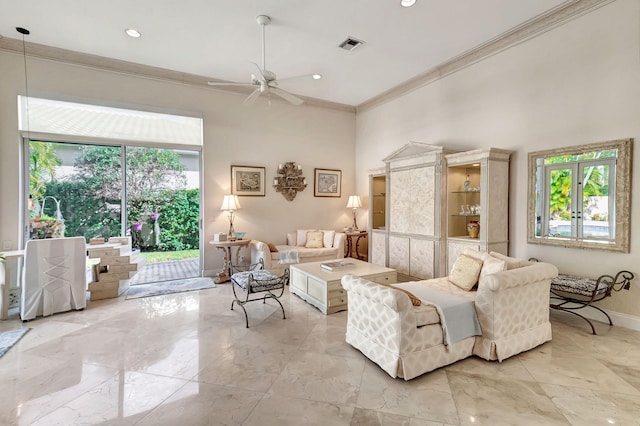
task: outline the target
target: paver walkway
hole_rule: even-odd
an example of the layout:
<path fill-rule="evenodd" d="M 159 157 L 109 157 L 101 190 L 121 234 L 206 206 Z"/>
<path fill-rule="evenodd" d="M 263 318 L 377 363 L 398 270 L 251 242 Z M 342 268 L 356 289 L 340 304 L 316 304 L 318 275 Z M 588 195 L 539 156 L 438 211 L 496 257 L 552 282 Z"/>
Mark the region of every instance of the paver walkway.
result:
<path fill-rule="evenodd" d="M 199 264 L 199 260 L 196 258 L 189 259 L 145 264 L 137 274 L 130 280 L 130 285 L 135 285 L 153 282 L 163 281 L 187 278 L 200 277 Z"/>

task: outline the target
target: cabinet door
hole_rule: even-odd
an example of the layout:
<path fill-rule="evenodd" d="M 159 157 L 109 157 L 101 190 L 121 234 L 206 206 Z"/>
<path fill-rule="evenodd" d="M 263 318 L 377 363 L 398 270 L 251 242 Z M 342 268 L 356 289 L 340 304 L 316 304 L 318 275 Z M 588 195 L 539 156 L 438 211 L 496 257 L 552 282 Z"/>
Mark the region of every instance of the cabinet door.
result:
<path fill-rule="evenodd" d="M 309 276 L 307 280 L 307 294 L 323 304 L 326 304 L 327 291 L 326 282 L 319 280 L 314 277 Z"/>
<path fill-rule="evenodd" d="M 370 249 L 371 251 L 369 258 L 371 263 L 377 265 L 382 266 L 386 266 L 386 234 L 379 232 L 372 232 L 370 237 L 371 239 L 371 245 Z"/>
<path fill-rule="evenodd" d="M 410 239 L 407 237 L 389 236 L 389 267 L 395 269 L 400 273 L 406 275 L 410 275 L 410 261 L 409 257 L 410 249 Z"/>
<path fill-rule="evenodd" d="M 304 293 L 307 293 L 307 275 L 297 270 L 292 268 L 291 270 L 291 275 L 290 286 L 294 288 L 299 290 Z"/>
<path fill-rule="evenodd" d="M 410 241 L 410 276 L 422 279 L 429 279 L 434 278 L 435 266 L 435 242 L 431 240 L 425 240 L 412 238 Z"/>
<path fill-rule="evenodd" d="M 406 233 L 434 236 L 435 230 L 434 218 L 435 214 L 435 186 L 436 178 L 434 165 L 390 172 L 390 201 L 389 226 L 391 232 Z"/>

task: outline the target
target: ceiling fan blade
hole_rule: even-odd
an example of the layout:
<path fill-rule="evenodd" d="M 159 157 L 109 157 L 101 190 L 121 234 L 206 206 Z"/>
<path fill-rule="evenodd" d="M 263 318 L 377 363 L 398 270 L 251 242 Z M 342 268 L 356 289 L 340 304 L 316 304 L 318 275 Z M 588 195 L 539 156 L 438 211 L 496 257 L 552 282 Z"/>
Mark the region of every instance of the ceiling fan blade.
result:
<path fill-rule="evenodd" d="M 317 74 L 303 74 L 305 75 L 300 75 L 289 77 L 288 77 L 281 79 L 276 80 L 278 81 L 274 81 L 271 83 L 278 83 L 291 81 L 296 80 L 313 80 L 313 76 Z"/>
<path fill-rule="evenodd" d="M 244 100 L 243 105 L 252 105 L 260 95 L 261 93 L 261 91 L 259 87 L 256 89 Z"/>
<path fill-rule="evenodd" d="M 284 99 L 289 102 L 295 105 L 300 105 L 304 103 L 304 101 L 300 98 L 288 92 L 276 87 L 270 87 L 270 91 Z"/>
<path fill-rule="evenodd" d="M 252 83 L 245 83 L 225 82 L 213 82 L 209 81 L 207 85 L 214 86 L 243 86 L 247 87 L 252 86 L 256 86 Z"/>

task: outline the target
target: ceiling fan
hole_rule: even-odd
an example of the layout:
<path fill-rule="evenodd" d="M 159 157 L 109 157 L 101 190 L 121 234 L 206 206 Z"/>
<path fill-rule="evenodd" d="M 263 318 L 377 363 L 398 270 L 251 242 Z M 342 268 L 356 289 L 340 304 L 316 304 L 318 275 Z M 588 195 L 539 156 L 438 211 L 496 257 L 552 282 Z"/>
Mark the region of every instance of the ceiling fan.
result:
<path fill-rule="evenodd" d="M 243 105 L 252 105 L 261 94 L 271 95 L 272 93 L 295 105 L 301 105 L 304 101 L 300 98 L 278 87 L 278 81 L 275 73 L 266 69 L 265 38 L 265 26 L 271 22 L 271 17 L 264 15 L 258 15 L 256 21 L 261 26 L 262 34 L 262 67 L 252 61 L 258 70 L 258 74 L 251 74 L 251 83 L 219 82 L 207 82 L 212 86 L 242 86 L 255 87 L 255 90 L 244 100 Z M 321 76 L 314 75 L 313 78 L 317 80 Z M 286 80 L 297 78 L 300 77 L 291 77 Z"/>

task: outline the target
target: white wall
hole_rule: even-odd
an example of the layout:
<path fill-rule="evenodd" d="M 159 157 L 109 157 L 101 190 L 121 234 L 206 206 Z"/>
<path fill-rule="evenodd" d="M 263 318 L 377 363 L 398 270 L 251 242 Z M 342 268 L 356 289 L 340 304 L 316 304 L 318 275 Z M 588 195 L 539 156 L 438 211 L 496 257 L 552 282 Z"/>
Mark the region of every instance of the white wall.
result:
<path fill-rule="evenodd" d="M 339 229 L 350 224 L 350 210 L 345 208 L 348 196 L 354 190 L 355 120 L 353 112 L 304 105 L 297 107 L 276 100 L 270 106 L 262 98 L 252 107 L 242 107 L 243 96 L 211 89 L 122 74 L 48 60 L 28 58 L 29 95 L 98 103 L 168 112 L 184 111 L 201 114 L 204 120 L 203 172 L 205 256 L 204 270 L 218 270 L 222 264 L 222 255 L 207 243 L 215 232 L 227 232 L 228 218 L 219 209 L 224 194 L 230 191 L 230 165 L 266 166 L 266 197 L 241 197 L 242 210 L 237 212 L 235 230 L 248 232 L 246 237 L 284 243 L 286 232 L 300 228 Z M 17 95 L 25 92 L 23 58 L 19 54 L 0 52 L 0 180 L 0 241 L 11 241 L 13 249 L 17 248 L 19 219 L 20 143 L 17 120 Z M 293 161 L 302 164 L 308 187 L 289 203 L 271 185 L 278 163 Z M 342 198 L 317 198 L 313 196 L 314 167 L 343 170 Z"/>
<path fill-rule="evenodd" d="M 603 7 L 534 38 L 394 100 L 364 111 L 358 111 L 356 153 L 357 193 L 368 193 L 368 170 L 384 165 L 380 160 L 409 141 L 476 148 L 493 146 L 512 150 L 509 213 L 511 255 L 527 258 L 533 256 L 556 264 L 562 272 L 596 277 L 604 273 L 612 274 L 624 268 L 640 275 L 639 259 L 640 249 L 640 195 L 632 199 L 631 254 L 622 254 L 531 245 L 527 243 L 527 152 L 630 137 L 640 141 L 640 3 L 636 0 L 618 0 Z M 636 279 L 630 291 L 619 292 L 602 305 L 619 313 L 640 317 L 640 280 Z M 632 186 L 640 189 L 640 173 L 634 173 Z M 636 166 L 640 163 L 640 149 L 635 148 L 634 159 Z"/>

